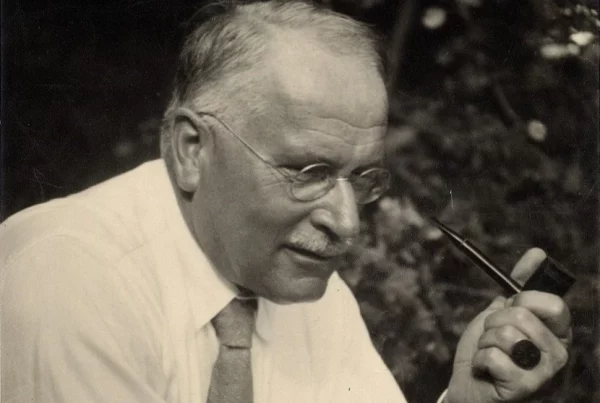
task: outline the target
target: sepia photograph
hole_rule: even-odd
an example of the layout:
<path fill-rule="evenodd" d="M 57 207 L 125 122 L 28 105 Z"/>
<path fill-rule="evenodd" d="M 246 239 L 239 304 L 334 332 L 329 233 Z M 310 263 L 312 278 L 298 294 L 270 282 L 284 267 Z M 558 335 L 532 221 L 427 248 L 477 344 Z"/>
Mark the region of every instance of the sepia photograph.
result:
<path fill-rule="evenodd" d="M 2 1 L 0 163 L 0 402 L 250 403 L 587 403 L 600 402 L 600 276 L 599 5 L 597 0 L 117 0 L 83 2 L 75 0 Z"/>

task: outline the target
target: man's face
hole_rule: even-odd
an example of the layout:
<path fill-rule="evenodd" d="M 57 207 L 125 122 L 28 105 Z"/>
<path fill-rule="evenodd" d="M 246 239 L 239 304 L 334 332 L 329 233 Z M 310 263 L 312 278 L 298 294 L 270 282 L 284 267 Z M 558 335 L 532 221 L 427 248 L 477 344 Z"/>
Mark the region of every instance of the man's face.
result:
<path fill-rule="evenodd" d="M 214 143 L 203 166 L 199 186 L 192 199 L 192 224 L 195 235 L 210 259 L 227 279 L 273 301 L 281 303 L 315 300 L 323 296 L 329 277 L 359 231 L 358 208 L 350 182 L 340 181 L 323 197 L 309 202 L 296 201 L 290 194 L 289 182 L 253 154 L 215 120 L 209 120 L 214 134 Z M 311 164 L 327 161 L 343 177 L 381 164 L 387 109 L 385 88 L 377 72 L 354 59 L 334 56 L 305 41 L 299 41 L 298 46 L 275 46 L 269 57 L 269 80 L 265 85 L 270 103 L 260 115 L 246 116 L 242 109 L 239 114 L 245 118 L 224 122 L 274 166 L 291 173 Z"/>

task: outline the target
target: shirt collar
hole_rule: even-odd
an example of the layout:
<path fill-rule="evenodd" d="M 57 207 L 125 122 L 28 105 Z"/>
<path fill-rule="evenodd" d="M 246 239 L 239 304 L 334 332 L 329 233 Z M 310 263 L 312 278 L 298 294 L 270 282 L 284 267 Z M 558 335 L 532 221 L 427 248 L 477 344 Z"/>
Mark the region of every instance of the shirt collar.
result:
<path fill-rule="evenodd" d="M 223 277 L 201 249 L 189 229 L 182 216 L 164 161 L 160 159 L 151 163 L 156 172 L 153 173 L 158 187 L 154 193 L 160 198 L 169 231 L 165 235 L 171 238 L 165 243 L 174 245 L 179 256 L 192 312 L 195 327 L 198 330 L 207 325 L 238 293 L 237 287 Z M 263 298 L 258 298 L 258 307 L 256 323 L 257 334 L 266 341 L 270 339 L 273 312 L 278 307 L 273 303 Z"/>

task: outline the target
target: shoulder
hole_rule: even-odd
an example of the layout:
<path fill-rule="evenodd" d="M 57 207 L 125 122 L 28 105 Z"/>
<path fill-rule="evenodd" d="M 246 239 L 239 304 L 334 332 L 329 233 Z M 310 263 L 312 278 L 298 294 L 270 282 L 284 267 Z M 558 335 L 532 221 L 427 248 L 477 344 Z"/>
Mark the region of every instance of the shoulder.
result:
<path fill-rule="evenodd" d="M 5 266 L 9 266 L 16 260 L 38 256 L 42 258 L 68 258 L 69 247 L 73 241 L 81 248 L 103 249 L 113 242 L 107 241 L 112 238 L 106 232 L 104 220 L 99 215 L 80 204 L 68 199 L 59 199 L 50 202 L 35 206 L 15 215 L 0 225 L 0 261 Z M 106 254 L 107 250 L 103 250 L 104 255 L 109 259 L 111 254 Z M 113 243 L 115 251 L 118 246 Z M 94 246 L 94 241 L 99 242 Z"/>
<path fill-rule="evenodd" d="M 109 384 L 124 374 L 130 379 L 160 374 L 164 323 L 157 300 L 146 285 L 134 281 L 127 268 L 117 266 L 107 255 L 114 253 L 111 245 L 91 245 L 88 241 L 64 234 L 51 234 L 36 241 L 14 256 L 4 268 L 6 272 L 0 303 L 1 342 L 3 370 L 13 368 L 1 375 L 9 377 L 1 392 L 9 391 L 7 395 L 20 390 L 43 374 L 41 383 L 35 386 L 43 388 L 45 376 L 51 377 L 69 393 L 77 393 L 68 383 L 75 379 L 95 383 L 100 377 Z M 95 377 L 91 374 L 103 374 Z"/>
<path fill-rule="evenodd" d="M 11 217 L 0 226 L 0 270 L 1 274 L 0 291 L 3 301 L 3 315 L 10 310 L 12 298 L 17 306 L 28 308 L 51 302 L 43 299 L 54 299 L 53 307 L 65 293 L 71 291 L 71 297 L 76 298 L 75 291 L 80 290 L 84 284 L 93 281 L 100 285 L 95 277 L 108 272 L 118 259 L 121 253 L 119 245 L 105 231 L 103 218 L 71 198 L 55 200 L 29 208 Z M 31 304 L 24 302 L 30 294 L 32 298 Z M 73 286 L 73 290 L 66 289 Z"/>
<path fill-rule="evenodd" d="M 156 290 L 151 276 L 146 273 L 150 268 L 131 259 L 124 259 L 134 251 L 138 251 L 150 235 L 144 226 L 146 207 L 135 201 L 148 195 L 132 186 L 132 182 L 143 180 L 138 169 L 124 174 L 74 195 L 35 206 L 14 215 L 0 225 L 0 294 L 3 320 L 14 310 L 25 317 L 40 318 L 53 309 L 58 314 L 71 311 L 77 306 L 80 311 L 86 308 L 104 310 L 118 315 L 139 305 L 143 308 L 142 312 L 149 312 L 153 308 L 145 306 L 150 297 L 155 299 Z M 120 303 L 127 305 L 116 309 Z"/>
<path fill-rule="evenodd" d="M 2 359 L 4 368 L 16 368 L 15 372 L 27 378 L 43 364 L 47 374 L 53 371 L 67 373 L 77 364 L 85 365 L 86 373 L 93 373 L 92 367 L 100 371 L 115 369 L 113 375 L 125 374 L 133 376 L 161 373 L 165 331 L 166 327 L 156 270 L 151 261 L 153 248 L 160 240 L 161 229 L 152 223 L 161 219 L 146 189 L 153 180 L 150 172 L 141 175 L 135 170 L 79 193 L 29 208 L 0 224 L 0 311 Z"/>
<path fill-rule="evenodd" d="M 119 265 L 111 256 L 118 253 L 111 244 L 96 242 L 92 245 L 90 241 L 63 234 L 52 234 L 39 239 L 24 248 L 3 267 L 3 286 L 0 295 L 0 320 L 2 324 L 2 346 L 9 349 L 32 350 L 32 355 L 36 348 L 58 349 L 66 353 L 77 351 L 87 354 L 89 348 L 99 351 L 119 351 L 136 363 L 149 355 L 156 357 L 160 356 L 162 331 L 164 323 L 157 294 L 152 286 L 140 280 L 137 268 Z"/>
<path fill-rule="evenodd" d="M 135 296 L 140 294 L 139 289 L 144 284 L 138 283 L 134 285 L 131 279 L 134 275 L 132 268 L 119 265 L 119 250 L 109 243 L 98 240 L 82 239 L 71 234 L 48 234 L 23 247 L 3 265 L 3 280 L 1 296 L 2 320 L 6 322 L 9 315 L 16 319 L 28 318 L 33 321 L 45 320 L 53 315 L 62 316 L 87 310 L 90 315 L 124 312 L 126 308 L 138 305 Z"/>
<path fill-rule="evenodd" d="M 133 170 L 122 174 L 75 194 L 36 205 L 15 214 L 0 224 L 0 265 L 4 265 L 27 250 L 31 253 L 37 253 L 45 244 L 67 242 L 68 239 L 80 239 L 82 245 L 87 243 L 92 249 L 112 246 L 101 250 L 107 259 L 116 258 L 111 251 L 118 254 L 135 248 L 148 237 L 148 221 L 157 220 L 157 207 L 150 200 L 155 195 L 149 194 L 153 181 L 165 181 L 160 175 L 155 175 L 156 171 L 161 171 L 160 161 L 152 161 Z M 61 253 L 61 247 L 56 252 Z"/>

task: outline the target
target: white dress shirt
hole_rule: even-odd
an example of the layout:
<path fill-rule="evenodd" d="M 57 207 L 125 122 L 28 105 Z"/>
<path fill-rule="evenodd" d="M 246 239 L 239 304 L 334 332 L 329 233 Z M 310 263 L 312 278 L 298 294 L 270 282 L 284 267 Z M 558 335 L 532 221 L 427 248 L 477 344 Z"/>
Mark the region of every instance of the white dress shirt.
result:
<path fill-rule="evenodd" d="M 212 369 L 218 352 L 218 342 L 210 321 L 235 295 L 235 288 L 220 276 L 200 249 L 183 221 L 162 160 L 155 160 L 80 193 L 33 207 L 15 215 L 0 225 L 1 356 L 2 402 L 206 402 Z M 308 402 L 326 403 L 405 402 L 399 387 L 373 347 L 355 299 L 344 282 L 334 273 L 323 298 L 315 302 L 281 306 L 260 298 L 252 352 L 255 403 Z"/>

